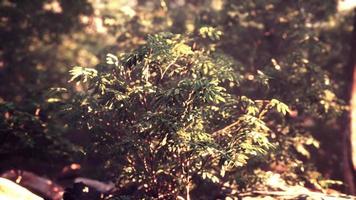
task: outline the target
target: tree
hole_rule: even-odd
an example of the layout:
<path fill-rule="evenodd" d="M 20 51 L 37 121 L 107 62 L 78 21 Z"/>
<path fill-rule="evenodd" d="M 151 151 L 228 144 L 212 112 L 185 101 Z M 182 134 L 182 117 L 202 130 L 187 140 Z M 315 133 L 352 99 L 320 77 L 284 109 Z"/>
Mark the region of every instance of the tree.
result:
<path fill-rule="evenodd" d="M 355 183 L 356 179 L 356 157 L 355 153 L 356 149 L 355 144 L 355 118 L 354 114 L 355 110 L 355 81 L 356 81 L 355 77 L 356 71 L 355 72 L 356 64 L 356 58 L 355 60 L 356 52 L 356 10 L 354 16 L 353 29 L 350 46 L 351 47 L 349 60 L 345 67 L 344 71 L 344 75 L 346 84 L 346 86 L 343 92 L 343 99 L 350 104 L 350 112 L 346 113 L 343 119 L 345 122 L 345 127 L 343 131 L 343 145 L 344 143 L 343 151 L 344 177 L 345 181 L 348 185 L 348 191 L 352 194 L 356 194 L 356 187 Z"/>
<path fill-rule="evenodd" d="M 39 171 L 39 161 L 48 160 L 64 162 L 72 155 L 74 148 L 62 135 L 66 130 L 53 112 L 53 107 L 46 102 L 46 94 L 48 89 L 62 82 L 64 77 L 60 75 L 63 69 L 54 64 L 58 53 L 57 48 L 65 35 L 81 28 L 82 24 L 78 18 L 83 15 L 89 15 L 92 9 L 88 1 L 84 0 L 73 1 L 67 0 L 54 1 L 44 0 L 33 1 L 1 0 L 0 5 L 0 128 L 0 156 L 3 162 L 0 170 L 4 170 L 10 167 L 31 168 Z M 23 165 L 24 161 L 27 165 Z"/>
<path fill-rule="evenodd" d="M 29 98 L 36 99 L 41 90 L 48 89 L 47 83 L 58 81 L 58 77 L 53 73 L 61 71 L 57 68 L 51 69 L 46 63 L 46 59 L 49 55 L 48 48 L 54 48 L 61 40 L 61 36 L 81 27 L 79 19 L 79 15 L 89 15 L 91 12 L 91 5 L 85 0 L 74 1 L 68 0 L 55 1 L 41 0 L 35 2 L 27 0 L 23 1 L 11 0 L 1 0 L 0 6 L 2 21 L 0 25 L 1 33 L 0 39 L 1 47 L 0 64 L 1 62 L 0 73 L 0 84 L 9 86 L 7 87 L 1 87 L 0 96 L 4 101 L 24 101 Z M 42 76 L 45 72 L 48 76 Z M 43 55 L 45 51 L 48 55 Z"/>

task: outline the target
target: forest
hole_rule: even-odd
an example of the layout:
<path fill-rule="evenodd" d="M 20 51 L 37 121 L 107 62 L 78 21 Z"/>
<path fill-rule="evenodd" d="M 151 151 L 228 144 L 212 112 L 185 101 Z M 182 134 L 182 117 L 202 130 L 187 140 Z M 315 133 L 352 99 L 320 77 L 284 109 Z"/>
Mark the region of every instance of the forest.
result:
<path fill-rule="evenodd" d="M 356 0 L 0 0 L 0 200 L 172 200 L 235 200 L 282 199 L 309 200 L 356 199 Z"/>

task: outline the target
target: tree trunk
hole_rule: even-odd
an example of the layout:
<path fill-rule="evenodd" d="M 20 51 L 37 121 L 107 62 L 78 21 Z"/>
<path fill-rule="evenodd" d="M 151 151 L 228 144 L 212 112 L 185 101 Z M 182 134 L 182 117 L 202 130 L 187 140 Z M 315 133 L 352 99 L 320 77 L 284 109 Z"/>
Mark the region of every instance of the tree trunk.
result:
<path fill-rule="evenodd" d="M 355 69 L 356 65 L 356 8 L 354 11 L 354 15 L 353 30 L 351 38 L 351 46 L 350 57 L 349 61 L 344 70 L 344 75 L 346 83 L 346 87 L 344 93 L 343 98 L 350 106 L 350 110 L 343 119 L 345 125 L 345 129 L 343 132 L 343 169 L 344 181 L 347 187 L 347 192 L 351 194 L 356 194 L 356 146 L 356 115 L 356 80 L 356 73 Z"/>
<path fill-rule="evenodd" d="M 353 169 L 355 173 L 356 169 L 356 72 L 355 67 L 356 65 L 354 65 L 353 78 L 352 90 L 352 94 L 350 106 L 351 120 L 351 137 L 352 157 Z"/>

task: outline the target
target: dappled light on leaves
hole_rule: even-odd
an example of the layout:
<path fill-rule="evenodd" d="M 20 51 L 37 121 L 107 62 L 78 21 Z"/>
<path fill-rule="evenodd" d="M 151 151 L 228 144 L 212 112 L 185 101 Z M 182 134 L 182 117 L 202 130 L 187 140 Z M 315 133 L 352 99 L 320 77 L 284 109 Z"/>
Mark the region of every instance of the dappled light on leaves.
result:
<path fill-rule="evenodd" d="M 67 165 L 69 179 L 81 175 L 83 180 L 113 187 L 109 194 L 98 194 L 98 199 L 233 199 L 254 196 L 284 196 L 291 193 L 319 197 L 331 187 L 349 192 L 352 185 L 344 173 L 351 162 L 348 157 L 350 138 L 346 138 L 350 111 L 355 111 L 349 101 L 351 80 L 345 70 L 352 61 L 351 32 L 353 28 L 349 1 L 283 0 L 169 0 L 146 1 L 140 0 L 78 0 L 74 1 L 60 0 L 14 1 L 7 0 L 0 3 L 0 39 L 0 157 L 5 159 L 0 170 L 25 166 L 55 180 L 55 172 Z M 74 194 L 78 186 L 84 200 L 93 190 L 89 186 L 67 185 L 67 198 Z M 345 183 L 333 179 L 344 179 Z"/>

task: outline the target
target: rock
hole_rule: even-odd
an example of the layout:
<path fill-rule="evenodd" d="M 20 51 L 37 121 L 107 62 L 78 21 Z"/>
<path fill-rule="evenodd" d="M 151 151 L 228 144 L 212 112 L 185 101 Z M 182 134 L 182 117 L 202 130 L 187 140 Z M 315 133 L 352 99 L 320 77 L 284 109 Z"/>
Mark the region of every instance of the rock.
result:
<path fill-rule="evenodd" d="M 0 178 L 0 199 L 3 200 L 44 200 L 44 199 L 34 194 L 27 189 L 21 186 L 10 180 L 4 178 Z"/>
<path fill-rule="evenodd" d="M 64 190 L 61 186 L 46 178 L 37 175 L 31 172 L 20 170 L 9 170 L 2 174 L 1 173 L 1 177 L 11 180 L 17 183 L 22 186 L 27 188 L 38 194 L 42 195 L 44 198 L 48 199 L 57 200 L 61 200 Z"/>

